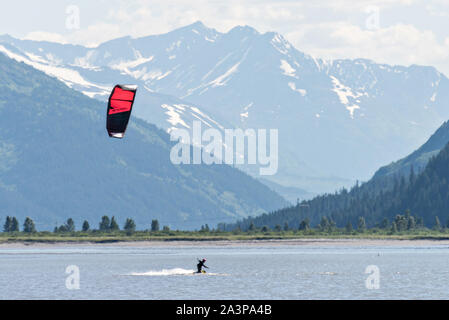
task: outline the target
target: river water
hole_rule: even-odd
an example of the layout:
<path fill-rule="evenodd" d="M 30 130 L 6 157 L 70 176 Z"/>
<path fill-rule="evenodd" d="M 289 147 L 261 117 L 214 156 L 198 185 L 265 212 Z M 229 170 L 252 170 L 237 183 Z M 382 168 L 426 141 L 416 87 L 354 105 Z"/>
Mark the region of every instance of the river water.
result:
<path fill-rule="evenodd" d="M 449 298 L 449 246 L 440 244 L 424 245 L 353 246 L 313 245 L 250 245 L 240 244 L 225 246 L 191 244 L 187 245 L 127 246 L 115 245 L 1 246 L 0 251 L 0 299 L 445 299 Z M 197 258 L 206 257 L 209 268 L 206 275 L 193 275 Z"/>

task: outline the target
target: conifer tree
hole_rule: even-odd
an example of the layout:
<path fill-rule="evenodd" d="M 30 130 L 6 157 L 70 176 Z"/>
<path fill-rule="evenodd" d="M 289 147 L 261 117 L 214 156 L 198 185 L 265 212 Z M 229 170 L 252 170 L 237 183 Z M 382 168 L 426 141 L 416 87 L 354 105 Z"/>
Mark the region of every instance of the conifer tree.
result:
<path fill-rule="evenodd" d="M 82 231 L 85 232 L 89 231 L 90 230 L 90 226 L 87 220 L 84 220 L 83 224 L 82 225 Z"/>
<path fill-rule="evenodd" d="M 23 228 L 23 232 L 29 233 L 33 233 L 37 231 L 36 230 L 34 222 L 31 218 L 27 217 L 26 218 L 24 222 Z"/>
<path fill-rule="evenodd" d="M 11 223 L 10 232 L 18 232 L 20 231 L 19 224 L 19 223 L 16 217 L 13 217 Z"/>
<path fill-rule="evenodd" d="M 5 222 L 3 230 L 5 232 L 11 232 L 12 226 L 12 218 L 9 216 L 7 216 Z"/>
<path fill-rule="evenodd" d="M 105 231 L 109 231 L 110 225 L 110 221 L 109 217 L 105 215 L 106 216 L 103 216 L 100 223 L 99 224 L 99 230 L 105 232 Z"/>
<path fill-rule="evenodd" d="M 129 235 L 135 232 L 136 228 L 136 225 L 133 219 L 129 218 L 127 218 L 124 227 L 124 229 L 128 235 Z"/>
<path fill-rule="evenodd" d="M 114 215 L 111 219 L 109 229 L 111 231 L 119 231 L 120 229 L 118 223 L 116 221 Z"/>
<path fill-rule="evenodd" d="M 152 232 L 156 232 L 159 231 L 159 223 L 157 219 L 153 219 L 155 220 L 152 220 L 151 225 L 151 230 Z"/>

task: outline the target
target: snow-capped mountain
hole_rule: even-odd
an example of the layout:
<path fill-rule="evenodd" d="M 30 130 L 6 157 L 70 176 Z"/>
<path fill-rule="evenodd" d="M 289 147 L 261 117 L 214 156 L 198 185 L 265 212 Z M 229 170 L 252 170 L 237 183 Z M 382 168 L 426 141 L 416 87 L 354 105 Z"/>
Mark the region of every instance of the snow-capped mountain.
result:
<path fill-rule="evenodd" d="M 226 33 L 221 33 L 198 22 L 165 34 L 138 38 L 125 37 L 106 42 L 94 48 L 15 39 L 8 36 L 0 36 L 0 51 L 17 60 L 22 61 L 58 78 L 71 87 L 91 97 L 105 100 L 113 83 L 137 83 L 140 88 L 135 107 L 136 115 L 167 130 L 177 127 L 189 127 L 194 119 L 200 119 L 205 125 L 219 128 L 279 129 L 279 170 L 276 175 L 263 177 L 284 186 L 302 188 L 314 192 L 332 191 L 337 187 L 350 184 L 356 179 L 368 179 L 378 167 L 409 153 L 423 143 L 449 116 L 449 80 L 432 67 L 412 66 L 408 67 L 380 64 L 364 59 L 326 61 L 300 52 L 278 33 L 270 32 L 262 34 L 250 27 L 236 27 Z M 251 173 L 257 176 L 255 168 L 246 168 Z"/>

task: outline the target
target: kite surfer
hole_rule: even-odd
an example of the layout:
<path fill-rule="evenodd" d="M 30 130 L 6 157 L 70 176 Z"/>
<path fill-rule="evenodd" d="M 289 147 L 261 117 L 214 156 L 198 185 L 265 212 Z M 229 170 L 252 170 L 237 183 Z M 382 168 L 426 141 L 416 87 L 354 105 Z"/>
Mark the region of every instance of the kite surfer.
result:
<path fill-rule="evenodd" d="M 202 260 L 198 259 L 197 269 L 197 273 L 205 273 L 205 271 L 201 269 L 204 267 L 204 268 L 208 268 L 205 264 L 206 260 L 204 257 Z"/>

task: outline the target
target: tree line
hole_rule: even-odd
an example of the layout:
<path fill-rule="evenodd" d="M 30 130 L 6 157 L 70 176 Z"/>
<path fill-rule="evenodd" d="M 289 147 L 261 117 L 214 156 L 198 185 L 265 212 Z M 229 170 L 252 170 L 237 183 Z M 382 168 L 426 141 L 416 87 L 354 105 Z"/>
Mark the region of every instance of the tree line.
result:
<path fill-rule="evenodd" d="M 116 232 L 121 230 L 114 216 L 110 217 L 105 214 L 101 219 L 98 225 L 98 229 L 92 229 L 88 221 L 84 219 L 80 231 L 85 232 L 93 232 L 97 231 L 102 232 Z M 18 219 L 13 216 L 7 216 L 3 228 L 3 232 L 9 233 L 14 232 L 20 232 L 20 225 Z M 72 218 L 68 218 L 66 222 L 58 227 L 54 227 L 53 233 L 68 233 L 76 231 L 75 222 Z M 33 233 L 37 232 L 35 223 L 30 217 L 26 217 L 22 227 L 22 232 L 29 233 Z M 137 227 L 135 221 L 131 218 L 127 218 L 123 226 L 123 230 L 128 234 L 131 234 L 135 232 Z M 153 219 L 149 230 L 152 232 L 156 232 L 160 231 L 159 221 L 157 219 Z M 171 229 L 167 226 L 163 226 L 162 230 L 167 232 Z"/>
<path fill-rule="evenodd" d="M 261 226 L 257 224 L 257 219 L 248 218 L 234 225 L 230 225 L 220 224 L 217 230 L 238 233 L 277 232 L 286 232 L 290 231 L 308 233 L 334 234 L 375 233 L 394 234 L 421 231 L 429 231 L 430 229 L 424 225 L 423 217 L 413 216 L 408 209 L 405 214 L 397 214 L 391 221 L 387 218 L 384 218 L 380 221 L 372 226 L 368 227 L 365 218 L 360 216 L 354 225 L 349 219 L 344 226 L 337 226 L 337 223 L 331 218 L 323 216 L 317 225 L 312 226 L 309 218 L 305 218 L 297 225 L 292 226 L 286 221 L 282 224 L 276 224 L 272 227 L 265 225 Z M 445 224 L 442 224 L 437 216 L 435 216 L 434 223 L 431 229 L 437 232 L 449 233 L 449 218 Z"/>

